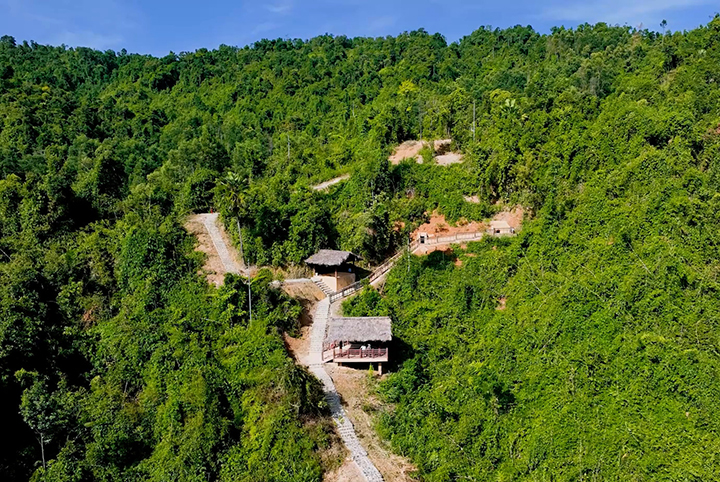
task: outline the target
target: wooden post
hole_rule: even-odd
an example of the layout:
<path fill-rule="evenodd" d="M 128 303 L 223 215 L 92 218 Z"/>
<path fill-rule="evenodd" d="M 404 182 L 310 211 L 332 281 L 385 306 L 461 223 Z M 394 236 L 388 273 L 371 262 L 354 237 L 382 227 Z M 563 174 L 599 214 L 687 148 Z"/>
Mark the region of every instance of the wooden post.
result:
<path fill-rule="evenodd" d="M 378 363 L 378 375 L 381 376 L 382 376 L 382 363 Z"/>
<path fill-rule="evenodd" d="M 241 227 L 239 221 L 239 219 L 236 219 L 239 237 L 240 242 L 241 260 L 242 263 L 244 267 L 247 267 L 244 256 L 244 249 L 242 236 Z"/>

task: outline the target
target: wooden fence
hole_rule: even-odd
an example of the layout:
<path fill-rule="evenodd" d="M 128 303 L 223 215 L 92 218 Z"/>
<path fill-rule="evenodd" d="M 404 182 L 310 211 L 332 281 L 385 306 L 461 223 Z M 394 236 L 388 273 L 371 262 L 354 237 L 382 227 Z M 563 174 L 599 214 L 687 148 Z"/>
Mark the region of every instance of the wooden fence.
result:
<path fill-rule="evenodd" d="M 448 236 L 434 237 L 426 238 L 425 243 L 421 244 L 430 245 L 447 244 L 451 244 L 459 242 L 465 242 L 469 241 L 478 240 L 484 236 L 485 232 L 481 231 L 482 232 L 464 233 L 460 233 L 453 235 Z"/>

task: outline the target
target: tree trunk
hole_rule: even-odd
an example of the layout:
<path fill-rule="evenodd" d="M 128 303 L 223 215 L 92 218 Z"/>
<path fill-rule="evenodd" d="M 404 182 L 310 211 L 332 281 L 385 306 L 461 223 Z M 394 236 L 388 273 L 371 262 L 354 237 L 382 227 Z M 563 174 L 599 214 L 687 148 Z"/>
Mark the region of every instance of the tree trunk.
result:
<path fill-rule="evenodd" d="M 44 438 L 42 434 L 40 434 L 41 455 L 42 458 L 43 470 L 44 472 L 46 469 L 46 464 L 44 450 Z"/>

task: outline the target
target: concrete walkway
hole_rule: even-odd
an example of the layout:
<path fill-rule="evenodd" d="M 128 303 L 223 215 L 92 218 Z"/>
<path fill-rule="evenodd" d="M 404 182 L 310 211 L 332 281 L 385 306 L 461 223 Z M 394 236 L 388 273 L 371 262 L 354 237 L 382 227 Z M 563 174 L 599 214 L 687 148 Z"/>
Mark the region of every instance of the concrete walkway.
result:
<path fill-rule="evenodd" d="M 309 355 L 304 362 L 312 373 L 321 381 L 327 402 L 341 438 L 351 454 L 352 458 L 367 482 L 384 482 L 383 477 L 368 457 L 367 453 L 359 441 L 352 425 L 341 405 L 340 398 L 330 377 L 325 370 L 322 359 L 322 351 L 330 310 L 330 298 L 325 298 L 317 303 L 310 334 L 310 344 Z M 222 236 L 218 224 L 218 213 L 199 215 L 213 242 L 216 251 L 226 271 L 231 273 L 242 274 L 240 266 L 234 261 Z M 311 280 L 291 280 L 298 282 L 303 282 Z"/>
<path fill-rule="evenodd" d="M 237 274 L 244 274 L 240 266 L 234 261 L 222 236 L 218 224 L 218 213 L 208 213 L 198 215 L 202 220 L 205 227 L 213 242 L 216 251 L 224 267 L 226 272 Z"/>
<path fill-rule="evenodd" d="M 317 303 L 310 335 L 310 347 L 307 362 L 309 370 L 321 381 L 325 394 L 325 398 L 330 408 L 333 420 L 340 436 L 364 478 L 368 482 L 383 482 L 384 480 L 381 474 L 370 460 L 367 453 L 360 442 L 351 423 L 342 407 L 339 396 L 332 380 L 326 371 L 322 362 L 322 350 L 330 309 L 330 303 L 329 298 L 325 298 Z"/>
<path fill-rule="evenodd" d="M 322 352 L 323 344 L 327 328 L 327 324 L 330 308 L 330 300 L 326 297 L 319 301 L 313 314 L 313 322 L 310 331 L 310 341 L 309 354 L 307 362 L 309 366 L 322 364 Z"/>

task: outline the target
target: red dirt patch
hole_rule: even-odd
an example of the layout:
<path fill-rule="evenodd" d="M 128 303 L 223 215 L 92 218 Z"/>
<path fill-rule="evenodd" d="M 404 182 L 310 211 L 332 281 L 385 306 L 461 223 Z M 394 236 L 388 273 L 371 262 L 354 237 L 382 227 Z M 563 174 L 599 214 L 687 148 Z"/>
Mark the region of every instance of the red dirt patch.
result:
<path fill-rule="evenodd" d="M 283 339 L 286 349 L 299 365 L 306 359 L 309 354 L 309 338 L 310 326 L 301 326 L 300 331 L 300 338 L 294 338 L 286 333 L 283 333 Z"/>
<path fill-rule="evenodd" d="M 455 153 L 451 152 L 446 154 L 440 155 L 435 157 L 435 161 L 438 165 L 445 166 L 449 165 L 463 162 L 463 155 L 459 153 Z"/>
<path fill-rule="evenodd" d="M 427 255 L 436 251 L 442 251 L 444 252 L 451 248 L 447 245 L 422 245 L 412 253 L 419 256 L 423 255 Z"/>
<path fill-rule="evenodd" d="M 422 163 L 426 160 L 420 155 L 420 151 L 425 148 L 430 147 L 430 143 L 427 141 L 408 140 L 396 147 L 392 155 L 388 158 L 391 163 L 396 165 L 405 159 L 415 159 L 418 163 Z M 451 152 L 452 139 L 442 139 L 433 141 L 433 149 L 435 153 L 435 162 L 439 165 L 447 165 L 462 162 L 464 156 L 459 153 Z"/>
<path fill-rule="evenodd" d="M 325 297 L 321 290 L 312 282 L 302 283 L 282 284 L 283 291 L 300 302 L 302 309 L 300 316 L 300 338 L 294 338 L 285 333 L 283 335 L 286 348 L 291 355 L 298 363 L 302 363 L 309 354 L 309 338 L 310 326 L 312 323 L 312 316 L 317 302 Z"/>
<path fill-rule="evenodd" d="M 524 208 L 521 206 L 515 206 L 508 210 L 504 210 L 493 217 L 493 220 L 502 220 L 506 221 L 509 225 L 517 231 L 521 228 L 525 212 Z"/>
<path fill-rule="evenodd" d="M 352 459 L 351 457 L 347 457 L 341 466 L 331 471 L 324 473 L 323 482 L 354 482 L 363 480 L 363 476 L 359 469 Z"/>
<path fill-rule="evenodd" d="M 406 141 L 399 145 L 388 159 L 395 166 L 405 159 L 416 159 L 419 163 L 423 163 L 423 158 L 419 154 L 422 149 L 428 146 L 427 141 L 421 141 L 409 140 L 411 141 Z"/>
<path fill-rule="evenodd" d="M 485 231 L 488 227 L 487 223 L 474 221 L 460 220 L 456 226 L 451 226 L 444 216 L 436 211 L 431 214 L 430 220 L 417 228 L 411 235 L 413 240 L 419 239 L 419 234 L 422 233 L 439 236 L 451 236 L 457 234 L 473 233 Z M 516 206 L 509 210 L 503 211 L 495 215 L 492 220 L 504 220 L 517 231 L 521 228 L 525 210 L 520 206 Z"/>
<path fill-rule="evenodd" d="M 487 225 L 481 222 L 459 222 L 457 226 L 450 226 L 444 215 L 434 212 L 431 216 L 428 222 L 418 227 L 412 234 L 412 239 L 415 240 L 419 239 L 419 233 L 426 233 L 441 236 L 445 236 L 464 233 L 472 233 L 480 231 L 486 231 Z"/>

